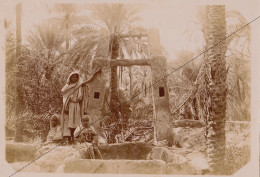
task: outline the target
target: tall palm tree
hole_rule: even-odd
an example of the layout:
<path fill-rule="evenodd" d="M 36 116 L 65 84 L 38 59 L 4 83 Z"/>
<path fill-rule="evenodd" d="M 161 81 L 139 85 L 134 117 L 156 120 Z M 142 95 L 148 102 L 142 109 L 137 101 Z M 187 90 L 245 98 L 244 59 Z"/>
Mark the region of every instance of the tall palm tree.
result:
<path fill-rule="evenodd" d="M 92 10 L 94 17 L 96 17 L 100 20 L 101 24 L 105 25 L 108 30 L 109 30 L 110 36 L 109 48 L 110 52 L 110 56 L 112 60 L 114 60 L 118 59 L 120 50 L 120 40 L 119 35 L 128 31 L 130 25 L 137 20 L 139 20 L 137 13 L 139 9 L 138 7 L 130 5 L 120 4 L 103 4 L 99 5 L 96 5 L 92 6 Z M 119 118 L 119 113 L 118 109 L 119 105 L 118 90 L 117 66 L 112 66 L 111 69 L 110 81 L 111 83 L 110 88 L 111 86 L 111 94 L 110 103 L 111 113 L 114 120 L 118 120 Z"/>
<path fill-rule="evenodd" d="M 40 25 L 35 26 L 35 29 L 30 31 L 26 36 L 26 39 L 28 43 L 28 47 L 32 52 L 37 53 L 44 56 L 42 57 L 47 61 L 45 62 L 46 66 L 44 66 L 46 71 L 45 76 L 48 80 L 50 78 L 53 70 L 55 66 L 55 60 L 61 56 L 62 54 L 61 48 L 62 48 L 63 39 L 63 34 L 54 24 L 48 23 L 47 22 Z"/>
<path fill-rule="evenodd" d="M 227 74 L 225 55 L 227 48 L 225 39 L 226 35 L 226 25 L 225 6 L 221 5 L 210 5 L 206 7 L 206 25 L 205 32 L 207 48 L 215 46 L 207 51 L 207 57 L 205 60 L 205 70 L 204 81 L 206 85 L 205 91 L 206 99 L 205 107 L 206 123 L 206 133 L 207 157 L 212 173 L 217 174 L 223 174 L 223 168 L 225 153 L 225 126 L 226 106 L 227 86 L 226 82 Z M 216 45 L 219 41 L 223 41 L 217 45 Z"/>
<path fill-rule="evenodd" d="M 64 39 L 66 43 L 66 51 L 68 52 L 71 46 L 72 37 L 73 31 L 75 26 L 79 26 L 82 24 L 87 24 L 91 22 L 90 18 L 86 16 L 81 16 L 77 15 L 78 12 L 84 9 L 84 7 L 71 3 L 58 3 L 51 7 L 47 6 L 48 11 L 51 13 L 55 12 L 63 16 L 61 17 L 53 17 L 49 19 L 48 18 L 48 22 L 53 23 L 60 26 L 60 28 L 64 33 Z"/>
<path fill-rule="evenodd" d="M 229 120 L 233 119 L 240 120 L 250 120 L 250 110 L 249 112 L 250 104 L 250 69 L 247 68 L 250 63 L 250 46 L 251 36 L 250 38 L 251 30 L 250 25 L 248 25 L 241 30 L 237 31 L 239 29 L 248 23 L 244 16 L 239 12 L 234 10 L 228 10 L 226 13 L 227 35 L 232 33 L 236 31 L 236 33 L 230 36 L 226 41 L 227 45 L 226 60 L 228 68 L 228 72 L 227 79 L 228 86 L 227 119 Z M 206 30 L 205 32 L 206 27 L 205 12 L 205 7 L 201 5 L 197 10 L 193 17 L 194 17 L 193 22 L 194 23 L 193 28 L 186 31 L 187 37 L 195 42 L 201 41 L 205 51 L 206 41 Z M 203 107 L 203 92 L 199 91 L 197 95 L 198 100 L 196 101 L 201 103 L 199 107 Z M 240 95 L 245 95 L 245 99 L 240 99 Z M 243 116 L 240 114 L 243 113 Z M 203 56 L 206 57 L 206 55 Z"/>

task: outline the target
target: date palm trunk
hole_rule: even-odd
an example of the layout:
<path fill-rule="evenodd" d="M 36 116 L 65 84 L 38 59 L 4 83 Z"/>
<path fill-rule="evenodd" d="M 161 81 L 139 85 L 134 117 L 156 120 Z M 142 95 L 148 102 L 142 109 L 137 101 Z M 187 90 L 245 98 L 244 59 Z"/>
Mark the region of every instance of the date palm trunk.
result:
<path fill-rule="evenodd" d="M 113 122 L 118 121 L 119 119 L 119 112 L 120 106 L 118 94 L 118 83 L 117 70 L 117 66 L 112 66 L 111 69 L 111 73 L 110 77 L 111 83 L 111 94 L 110 101 L 111 117 Z M 111 60 L 116 60 L 119 54 L 119 40 L 117 35 L 113 34 L 111 34 L 110 37 L 110 42 L 109 46 L 111 53 Z M 113 135 L 114 136 L 119 132 L 114 132 Z"/>
<path fill-rule="evenodd" d="M 227 82 L 226 84 L 227 73 L 225 57 L 226 49 L 226 41 L 224 40 L 226 36 L 225 6 L 221 5 L 210 5 L 206 7 L 206 40 L 207 48 L 215 46 L 208 50 L 206 59 L 205 60 L 205 82 L 206 86 L 205 93 L 206 98 L 205 107 L 206 134 L 207 156 L 208 161 L 212 174 L 224 174 L 223 166 L 224 162 L 225 152 L 225 120 L 226 110 Z"/>

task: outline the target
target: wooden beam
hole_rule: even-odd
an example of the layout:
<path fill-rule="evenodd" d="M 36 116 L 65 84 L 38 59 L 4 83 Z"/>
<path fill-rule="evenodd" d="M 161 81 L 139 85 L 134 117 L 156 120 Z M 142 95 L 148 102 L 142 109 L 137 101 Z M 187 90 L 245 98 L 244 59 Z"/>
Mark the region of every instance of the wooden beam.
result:
<path fill-rule="evenodd" d="M 137 59 L 133 60 L 127 59 L 123 59 L 111 60 L 104 58 L 96 58 L 98 59 L 94 59 L 93 63 L 96 65 L 111 66 L 109 67 L 118 66 L 132 66 L 136 65 L 143 66 L 149 66 L 151 64 L 152 60 L 150 59 Z"/>
<path fill-rule="evenodd" d="M 140 59 L 132 60 L 126 59 L 122 59 L 120 60 L 111 60 L 110 62 L 110 66 L 132 66 L 136 65 L 143 66 L 149 66 L 151 61 L 150 59 Z"/>

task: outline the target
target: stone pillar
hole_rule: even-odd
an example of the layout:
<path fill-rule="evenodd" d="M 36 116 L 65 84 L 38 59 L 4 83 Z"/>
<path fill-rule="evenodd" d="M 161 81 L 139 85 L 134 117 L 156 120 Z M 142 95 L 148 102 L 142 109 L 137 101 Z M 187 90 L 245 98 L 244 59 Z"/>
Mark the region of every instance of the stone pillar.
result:
<path fill-rule="evenodd" d="M 167 68 L 167 61 L 165 57 L 161 56 L 153 56 L 151 60 L 152 81 L 154 85 L 153 86 L 154 98 L 155 102 L 156 118 L 156 137 L 158 141 L 167 140 L 169 146 L 173 146 L 173 143 L 172 120 L 170 110 L 169 97 L 167 81 L 167 76 L 165 79 L 164 76 L 165 72 L 166 74 Z"/>

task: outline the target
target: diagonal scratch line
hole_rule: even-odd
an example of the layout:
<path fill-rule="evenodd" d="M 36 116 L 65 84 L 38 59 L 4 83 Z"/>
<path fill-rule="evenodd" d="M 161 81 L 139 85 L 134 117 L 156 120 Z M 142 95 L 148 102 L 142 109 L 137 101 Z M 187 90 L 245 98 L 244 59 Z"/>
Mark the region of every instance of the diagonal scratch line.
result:
<path fill-rule="evenodd" d="M 158 83 L 167 77 L 171 74 L 175 72 L 200 56 L 211 49 L 218 45 L 225 40 L 236 33 L 237 32 L 241 30 L 247 26 L 260 18 L 260 16 L 259 16 L 254 19 L 240 28 L 230 34 L 226 37 L 204 51 L 193 58 L 182 65 L 175 69 L 169 73 L 164 75 L 161 79 L 158 80 L 148 87 L 145 89 L 150 88 Z M 39 159 L 43 156 L 48 153 L 62 144 L 61 142 L 60 144 L 59 144 L 46 152 L 39 157 L 32 161 L 26 165 L 9 176 L 10 177 L 14 175 L 34 162 Z M 134 96 L 128 100 L 124 102 L 118 106 L 117 105 L 116 109 L 120 107 L 122 105 L 128 102 L 129 102 L 145 91 L 144 89 L 143 91 L 142 91 L 138 93 Z M 111 113 L 113 112 L 111 111 L 110 111 L 103 116 L 92 123 L 89 125 L 92 125 L 96 123 Z M 85 128 L 80 131 L 79 130 L 79 134 L 82 130 L 86 129 Z"/>

